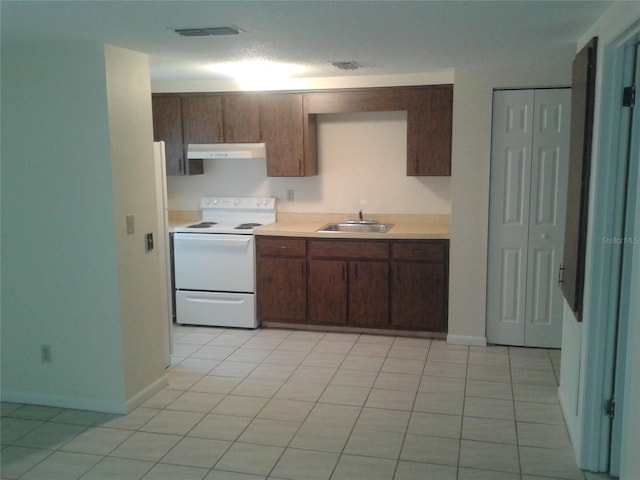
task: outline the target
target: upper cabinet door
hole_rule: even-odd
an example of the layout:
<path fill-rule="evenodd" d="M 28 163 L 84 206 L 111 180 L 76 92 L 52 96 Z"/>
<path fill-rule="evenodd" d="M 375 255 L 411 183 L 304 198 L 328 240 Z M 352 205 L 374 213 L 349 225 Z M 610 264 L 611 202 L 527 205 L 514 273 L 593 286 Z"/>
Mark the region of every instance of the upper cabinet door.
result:
<path fill-rule="evenodd" d="M 451 171 L 452 116 L 453 98 L 453 87 L 449 85 L 410 90 L 408 102 L 407 117 L 407 176 L 451 176 Z"/>
<path fill-rule="evenodd" d="M 266 143 L 267 159 L 267 176 L 298 176 L 313 175 L 317 173 L 317 165 L 308 155 L 305 159 L 305 135 L 303 105 L 303 95 L 294 93 L 265 94 L 261 97 L 260 106 L 260 121 L 262 140 Z"/>
<path fill-rule="evenodd" d="M 260 96 L 253 94 L 239 94 L 237 95 L 226 95 L 223 100 L 224 112 L 223 118 L 224 128 L 224 141 L 228 143 L 252 143 L 261 141 L 260 128 Z"/>
<path fill-rule="evenodd" d="M 186 157 L 183 142 L 182 109 L 182 105 L 180 97 L 172 95 L 153 95 L 152 100 L 153 128 L 154 132 L 154 141 L 164 141 L 166 154 L 166 169 L 167 175 L 179 175 L 198 174 L 203 172 L 202 167 L 202 161 L 198 161 L 186 162 Z"/>
<path fill-rule="evenodd" d="M 215 95 L 188 95 L 182 97 L 182 108 L 184 139 L 185 148 L 190 143 L 220 143 L 224 141 L 223 136 L 223 100 L 221 96 Z"/>

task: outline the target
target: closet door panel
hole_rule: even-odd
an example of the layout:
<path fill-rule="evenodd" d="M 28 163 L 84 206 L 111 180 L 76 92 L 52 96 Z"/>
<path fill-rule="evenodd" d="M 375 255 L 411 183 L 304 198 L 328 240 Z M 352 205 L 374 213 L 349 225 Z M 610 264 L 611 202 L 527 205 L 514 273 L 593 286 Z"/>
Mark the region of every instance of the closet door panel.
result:
<path fill-rule="evenodd" d="M 533 92 L 522 90 L 507 91 L 498 91 L 494 94 L 491 170 L 487 299 L 487 340 L 493 343 L 517 345 L 522 343 L 524 338 L 526 286 L 527 278 L 527 246 L 530 209 L 531 147 L 533 112 Z"/>
<path fill-rule="evenodd" d="M 560 348 L 562 335 L 562 292 L 558 281 L 559 263 L 563 256 L 569 157 L 570 103 L 571 89 L 535 90 L 534 106 L 535 110 L 532 149 L 530 220 L 528 248 L 528 271 L 526 308 L 525 345 L 535 347 Z"/>
<path fill-rule="evenodd" d="M 487 340 L 492 343 L 553 348 L 560 347 L 562 323 L 562 296 L 557 280 L 559 261 L 562 257 L 567 183 L 570 110 L 570 89 L 497 91 L 494 95 L 491 171 L 488 266 L 487 299 Z"/>

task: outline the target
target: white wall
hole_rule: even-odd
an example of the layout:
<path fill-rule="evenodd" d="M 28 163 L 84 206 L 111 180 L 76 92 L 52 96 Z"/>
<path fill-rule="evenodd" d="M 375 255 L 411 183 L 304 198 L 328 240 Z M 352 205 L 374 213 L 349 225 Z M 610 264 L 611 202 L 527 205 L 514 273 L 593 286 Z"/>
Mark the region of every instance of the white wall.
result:
<path fill-rule="evenodd" d="M 162 280 L 160 256 L 164 254 L 157 248 L 147 253 L 145 248 L 144 235 L 149 232 L 155 236 L 157 246 L 159 233 L 154 172 L 153 134 L 148 56 L 112 46 L 105 46 L 109 123 L 114 201 L 113 216 L 117 249 L 118 285 L 120 304 L 120 316 L 124 361 L 125 398 L 129 409 L 142 401 L 144 397 L 164 386 L 164 322 L 162 306 L 164 290 L 160 284 Z M 135 232 L 131 235 L 126 232 L 126 215 L 134 215 Z"/>
<path fill-rule="evenodd" d="M 639 410 L 640 400 L 640 295 L 636 294 L 640 291 L 640 248 L 636 247 L 633 259 L 633 268 L 631 276 L 632 292 L 637 292 L 632 296 L 629 310 L 631 319 L 627 336 L 627 348 L 628 356 L 626 368 L 625 389 L 625 404 L 622 412 L 623 420 L 621 463 L 621 479 L 632 479 L 640 470 L 640 458 L 638 454 L 640 442 L 640 414 Z M 635 233 L 632 237 L 640 242 L 640 203 L 640 195 L 637 195 L 635 208 L 636 216 Z"/>
<path fill-rule="evenodd" d="M 448 341 L 454 343 L 481 345 L 486 344 L 486 294 L 488 215 L 490 176 L 491 125 L 493 89 L 501 88 L 567 87 L 571 82 L 571 65 L 540 65 L 527 67 L 472 69 L 457 69 L 455 73 L 454 96 L 451 195 L 451 227 L 449 324 Z"/>
<path fill-rule="evenodd" d="M 112 411 L 120 406 L 124 397 L 122 340 L 120 331 L 117 259 L 113 218 L 113 198 L 104 55 L 103 45 L 54 42 L 20 45 L 2 42 L 2 343 L 2 400 Z M 52 364 L 40 363 L 40 344 L 51 345 Z"/>
<path fill-rule="evenodd" d="M 278 198 L 278 212 L 354 213 L 361 209 L 366 213 L 450 214 L 450 177 L 407 177 L 406 172 L 406 112 L 369 112 L 356 114 L 320 115 L 318 121 L 318 149 L 319 175 L 305 178 L 288 178 L 266 177 L 266 160 L 205 160 L 205 174 L 191 177 L 168 177 L 169 208 L 173 210 L 199 211 L 199 197 L 205 195 L 274 196 Z M 288 189 L 294 190 L 294 202 L 286 202 Z"/>
<path fill-rule="evenodd" d="M 147 184 L 153 185 L 150 93 L 147 59 L 108 47 L 106 55 L 103 44 L 53 41 L 18 44 L 2 40 L 2 262 L 1 266 L 2 300 L 2 400 L 122 413 L 148 394 L 163 373 L 163 337 L 151 328 L 157 320 L 152 287 L 144 282 L 156 275 L 156 256 L 143 257 L 142 231 L 154 231 L 157 215 L 147 207 L 154 201 Z M 137 214 L 140 230 L 135 239 L 122 237 L 124 212 Z M 51 345 L 52 363 L 41 363 L 40 345 Z M 141 193 L 131 193 L 141 185 Z"/>
<path fill-rule="evenodd" d="M 615 308 L 615 299 L 608 298 L 609 283 L 605 281 L 611 266 L 602 263 L 607 254 L 604 250 L 608 248 L 600 240 L 612 221 L 611 208 L 614 208 L 609 178 L 611 161 L 610 155 L 599 158 L 600 145 L 615 143 L 609 131 L 611 112 L 603 107 L 603 99 L 607 99 L 614 86 L 603 84 L 604 68 L 612 69 L 611 62 L 605 67 L 605 51 L 609 57 L 614 52 L 619 38 L 629 26 L 640 21 L 640 2 L 615 2 L 578 42 L 577 51 L 593 37 L 598 36 L 596 101 L 590 193 L 589 229 L 587 249 L 583 323 L 578 323 L 570 308 L 565 308 L 561 379 L 559 394 L 563 411 L 570 433 L 579 467 L 592 470 L 607 470 L 608 419 L 603 418 L 602 404 L 608 393 L 601 391 L 613 360 L 607 357 L 607 349 L 612 342 L 613 332 L 608 311 Z M 632 321 L 627 338 L 627 350 L 630 354 L 626 364 L 627 381 L 625 386 L 623 440 L 621 479 L 635 479 L 640 470 L 638 413 L 640 376 L 637 350 L 640 345 L 640 332 L 636 324 L 640 315 L 636 295 L 631 310 Z M 640 291 L 638 273 L 636 267 L 634 272 L 632 291 Z M 591 312 L 591 304 L 601 306 L 597 312 Z M 602 213 L 596 218 L 596 209 Z M 612 71 L 607 70 L 607 78 Z"/>

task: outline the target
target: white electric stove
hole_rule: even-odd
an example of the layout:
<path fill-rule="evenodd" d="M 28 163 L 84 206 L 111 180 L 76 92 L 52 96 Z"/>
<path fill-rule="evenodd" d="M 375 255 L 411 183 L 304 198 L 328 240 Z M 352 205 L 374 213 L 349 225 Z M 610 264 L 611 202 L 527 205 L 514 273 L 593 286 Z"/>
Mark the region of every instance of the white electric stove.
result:
<path fill-rule="evenodd" d="M 174 236 L 174 255 L 176 298 L 176 322 L 182 324 L 248 328 L 257 328 L 255 296 L 255 249 L 254 232 L 257 227 L 276 222 L 276 199 L 272 197 L 229 197 L 207 196 L 201 198 L 202 221 L 173 228 Z"/>

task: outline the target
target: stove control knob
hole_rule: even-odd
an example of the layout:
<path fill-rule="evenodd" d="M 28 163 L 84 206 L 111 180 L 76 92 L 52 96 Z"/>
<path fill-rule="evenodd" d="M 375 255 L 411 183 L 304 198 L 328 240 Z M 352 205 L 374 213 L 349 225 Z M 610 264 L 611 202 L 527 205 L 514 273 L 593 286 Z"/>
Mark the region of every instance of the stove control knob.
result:
<path fill-rule="evenodd" d="M 261 206 L 263 202 L 261 199 L 258 199 L 257 202 L 257 206 Z"/>
<path fill-rule="evenodd" d="M 205 197 L 204 202 L 205 205 L 210 205 L 212 203 L 212 199 L 211 198 Z"/>
<path fill-rule="evenodd" d="M 270 204 L 270 200 L 269 199 L 265 199 L 263 203 L 266 207 L 267 206 Z"/>
<path fill-rule="evenodd" d="M 238 206 L 239 204 L 240 206 L 241 200 L 239 199 L 235 199 L 234 201 L 234 205 Z"/>
<path fill-rule="evenodd" d="M 218 204 L 218 199 L 213 199 L 212 202 L 215 206 L 216 205 Z"/>

